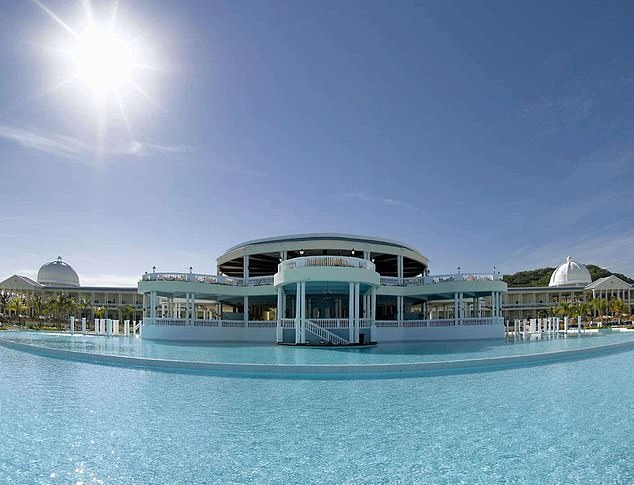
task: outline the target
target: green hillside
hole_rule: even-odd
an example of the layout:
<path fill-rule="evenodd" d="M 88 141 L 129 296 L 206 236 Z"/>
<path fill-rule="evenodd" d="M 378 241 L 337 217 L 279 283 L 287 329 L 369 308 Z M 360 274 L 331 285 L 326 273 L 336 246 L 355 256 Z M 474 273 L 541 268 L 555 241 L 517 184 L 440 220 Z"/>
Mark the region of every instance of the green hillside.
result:
<path fill-rule="evenodd" d="M 523 271 L 508 275 L 504 275 L 503 280 L 511 287 L 526 287 L 547 286 L 549 282 L 551 274 L 556 268 L 550 267 L 546 267 L 533 270 Z M 620 273 L 614 273 L 604 268 L 594 265 L 588 264 L 586 266 L 589 271 L 593 281 L 599 278 L 614 275 L 631 284 L 634 284 L 634 280 Z"/>

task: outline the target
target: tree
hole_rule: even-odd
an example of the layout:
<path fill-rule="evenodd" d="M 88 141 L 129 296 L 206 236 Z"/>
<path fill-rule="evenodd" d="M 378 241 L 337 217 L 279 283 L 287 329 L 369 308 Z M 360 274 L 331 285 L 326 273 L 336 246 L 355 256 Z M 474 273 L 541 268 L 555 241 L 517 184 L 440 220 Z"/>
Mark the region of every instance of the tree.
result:
<path fill-rule="evenodd" d="M 56 296 L 50 297 L 46 303 L 46 313 L 54 317 L 59 329 L 62 329 L 62 321 L 68 320 L 71 314 L 75 312 L 77 308 L 77 305 L 74 299 L 60 291 L 60 293 Z"/>
<path fill-rule="evenodd" d="M 123 304 L 118 307 L 118 311 L 120 312 L 122 317 L 124 320 L 128 319 L 132 319 L 129 317 L 133 317 L 135 312 L 135 308 L 132 306 L 128 304 Z"/>
<path fill-rule="evenodd" d="M 99 306 L 101 307 L 95 307 L 94 306 L 93 311 L 95 318 L 104 318 L 106 310 L 104 306 Z"/>
<path fill-rule="evenodd" d="M 8 310 L 7 308 L 9 300 L 11 295 L 7 292 L 2 291 L 4 292 L 0 292 L 0 313 L 5 314 Z"/>
<path fill-rule="evenodd" d="M 610 302 L 609 309 L 613 317 L 615 316 L 618 318 L 618 322 L 620 325 L 622 316 L 626 311 L 627 307 L 624 301 L 620 299 L 615 299 Z"/>
<path fill-rule="evenodd" d="M 553 310 L 553 312 L 555 316 L 562 317 L 567 316 L 571 317 L 574 310 L 573 307 L 569 302 L 565 301 L 561 301 Z"/>
<path fill-rule="evenodd" d="M 26 301 L 24 297 L 17 295 L 13 295 L 9 300 L 7 306 L 9 313 L 13 312 L 18 319 L 18 323 L 20 323 L 21 314 L 28 310 L 28 306 L 26 305 Z"/>
<path fill-rule="evenodd" d="M 596 312 L 600 320 L 603 320 L 603 316 L 605 312 L 606 306 L 607 308 L 607 303 L 605 300 L 601 299 L 595 299 L 593 300 L 592 301 L 592 310 Z"/>
<path fill-rule="evenodd" d="M 43 301 L 41 296 L 35 295 L 27 300 L 27 305 L 29 308 L 32 318 L 39 322 L 41 316 L 45 305 Z"/>

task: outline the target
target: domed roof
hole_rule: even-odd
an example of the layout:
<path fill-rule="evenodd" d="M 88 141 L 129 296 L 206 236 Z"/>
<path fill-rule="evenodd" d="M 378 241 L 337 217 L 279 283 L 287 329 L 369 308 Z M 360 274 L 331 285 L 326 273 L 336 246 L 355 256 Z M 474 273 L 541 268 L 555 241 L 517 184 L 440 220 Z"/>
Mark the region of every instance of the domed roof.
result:
<path fill-rule="evenodd" d="M 59 256 L 56 260 L 45 264 L 38 270 L 37 282 L 45 286 L 66 287 L 79 287 L 80 285 L 78 276 L 74 269 Z"/>
<path fill-rule="evenodd" d="M 584 287 L 592 282 L 591 275 L 585 266 L 572 260 L 571 257 L 567 257 L 566 262 L 562 264 L 552 273 L 549 284 L 549 287 L 568 287 L 573 286 L 580 287 Z"/>

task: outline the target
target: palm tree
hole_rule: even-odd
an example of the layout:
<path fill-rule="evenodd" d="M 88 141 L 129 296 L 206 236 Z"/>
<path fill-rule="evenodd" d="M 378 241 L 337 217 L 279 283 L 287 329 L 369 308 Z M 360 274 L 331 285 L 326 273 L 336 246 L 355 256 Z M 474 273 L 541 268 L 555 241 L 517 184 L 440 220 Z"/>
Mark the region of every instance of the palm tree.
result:
<path fill-rule="evenodd" d="M 91 302 L 85 298 L 82 298 L 78 304 L 77 303 L 77 307 L 82 313 L 82 315 L 85 311 L 86 317 L 88 320 L 89 318 L 89 313 L 93 308 Z M 81 314 L 80 317 L 82 316 Z"/>
<path fill-rule="evenodd" d="M 557 316 L 559 317 L 570 316 L 572 315 L 573 307 L 570 303 L 566 301 L 562 301 L 553 309 L 553 313 Z"/>
<path fill-rule="evenodd" d="M 20 318 L 22 313 L 26 312 L 27 308 L 26 301 L 24 297 L 17 295 L 13 295 L 9 300 L 7 306 L 9 312 L 14 312 L 18 319 L 18 323 L 20 323 Z"/>
<path fill-rule="evenodd" d="M 626 305 L 624 301 L 620 299 L 615 299 L 610 302 L 609 309 L 613 316 L 617 316 L 619 325 L 621 322 L 621 318 L 623 314 L 626 310 Z"/>
<path fill-rule="evenodd" d="M 592 305 L 592 309 L 597 313 L 598 317 L 602 320 L 603 319 L 604 311 L 605 307 L 606 309 L 606 301 L 602 299 L 595 299 L 591 301 Z"/>
<path fill-rule="evenodd" d="M 42 312 L 44 307 L 44 303 L 41 296 L 37 295 L 33 296 L 27 300 L 27 304 L 30 310 L 31 316 L 35 320 L 39 323 Z"/>
<path fill-rule="evenodd" d="M 580 301 L 577 306 L 578 308 L 578 312 L 577 314 L 582 317 L 583 321 L 587 319 L 588 314 L 590 314 L 592 310 L 592 306 L 590 302 L 582 301 Z"/>
<path fill-rule="evenodd" d="M 134 307 L 128 304 L 122 304 L 117 308 L 121 315 L 124 320 L 127 319 L 131 319 L 125 317 L 130 317 L 134 315 L 135 311 Z"/>
<path fill-rule="evenodd" d="M 7 306 L 10 299 L 10 294 L 7 292 L 2 291 L 4 292 L 0 292 L 0 313 L 5 314 L 7 310 Z"/>

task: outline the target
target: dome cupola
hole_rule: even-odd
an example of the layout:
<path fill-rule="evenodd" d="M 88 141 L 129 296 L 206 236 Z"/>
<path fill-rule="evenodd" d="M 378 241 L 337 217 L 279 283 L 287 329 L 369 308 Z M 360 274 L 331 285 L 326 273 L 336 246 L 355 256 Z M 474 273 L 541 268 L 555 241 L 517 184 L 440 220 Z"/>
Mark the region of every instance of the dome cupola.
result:
<path fill-rule="evenodd" d="M 552 273 L 549 284 L 549 287 L 584 287 L 592 282 L 591 276 L 587 268 L 583 265 L 572 260 L 571 257 L 567 257 L 566 261 L 562 264 Z"/>
<path fill-rule="evenodd" d="M 56 260 L 45 264 L 39 269 L 37 277 L 37 282 L 46 286 L 75 288 L 80 286 L 79 278 L 74 269 L 59 256 Z"/>

